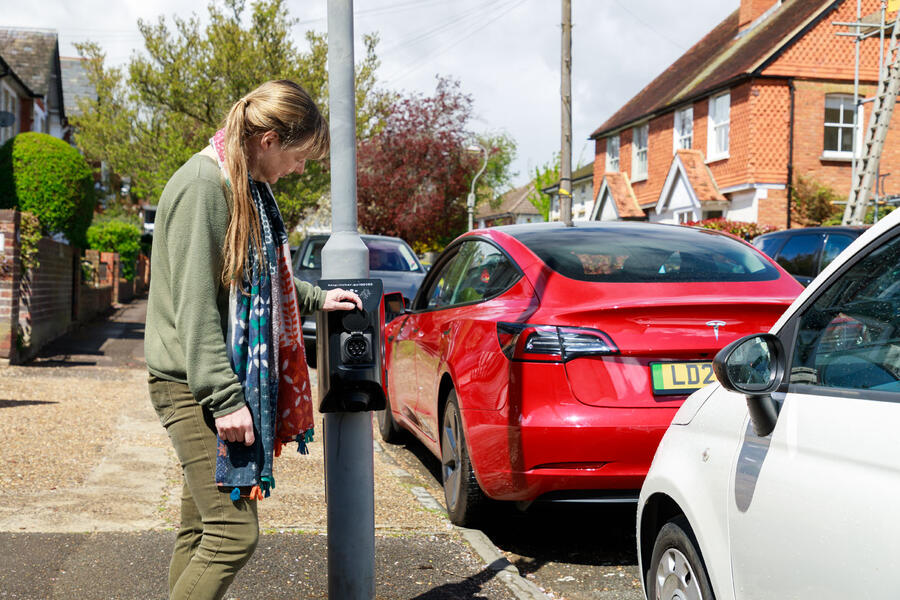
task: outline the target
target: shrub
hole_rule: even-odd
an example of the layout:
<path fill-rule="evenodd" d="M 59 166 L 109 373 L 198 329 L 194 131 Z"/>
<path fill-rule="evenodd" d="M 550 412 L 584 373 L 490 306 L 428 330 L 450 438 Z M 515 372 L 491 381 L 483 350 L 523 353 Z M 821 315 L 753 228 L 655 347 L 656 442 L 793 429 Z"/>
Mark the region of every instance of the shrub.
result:
<path fill-rule="evenodd" d="M 845 199 L 831 187 L 818 181 L 812 177 L 799 176 L 796 180 L 792 194 L 792 202 L 791 211 L 792 221 L 803 226 L 817 226 L 828 220 L 836 217 L 840 220 L 843 208 L 834 203 Z"/>
<path fill-rule="evenodd" d="M 715 218 L 686 223 L 686 225 L 699 227 L 727 232 L 748 241 L 757 236 L 766 233 L 777 230 L 772 226 L 749 222 L 735 221 L 727 220 L 723 218 Z"/>
<path fill-rule="evenodd" d="M 896 206 L 879 204 L 878 216 L 879 220 L 883 218 L 892 212 L 897 208 Z M 825 225 L 841 225 L 843 217 L 843 210 L 821 224 Z M 870 225 L 874 223 L 875 210 L 873 205 L 869 205 L 863 222 Z"/>
<path fill-rule="evenodd" d="M 109 221 L 93 225 L 87 230 L 87 238 L 90 248 L 101 251 L 115 252 L 119 254 L 122 267 L 122 276 L 129 281 L 134 279 L 136 267 L 136 261 L 141 249 L 140 245 L 141 231 L 137 226 L 121 221 Z"/>
<path fill-rule="evenodd" d="M 37 217 L 45 234 L 62 233 L 73 245 L 84 247 L 86 243 L 85 233 L 91 222 L 95 203 L 93 172 L 84 157 L 74 148 L 62 140 L 43 133 L 28 132 L 17 135 L 0 147 L 0 208 L 15 208 L 32 213 Z"/>

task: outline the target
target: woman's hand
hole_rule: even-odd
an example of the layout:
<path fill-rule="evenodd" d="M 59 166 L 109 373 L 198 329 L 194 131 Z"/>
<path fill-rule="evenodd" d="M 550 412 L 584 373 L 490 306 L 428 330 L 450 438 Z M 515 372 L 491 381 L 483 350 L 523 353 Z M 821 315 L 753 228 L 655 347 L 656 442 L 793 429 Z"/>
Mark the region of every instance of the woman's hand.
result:
<path fill-rule="evenodd" d="M 362 310 L 362 302 L 358 295 L 352 291 L 336 288 L 327 291 L 324 304 L 322 308 L 323 311 L 348 310 L 352 310 L 355 308 Z"/>
<path fill-rule="evenodd" d="M 215 423 L 219 438 L 231 442 L 241 442 L 250 447 L 254 442 L 255 438 L 252 417 L 248 406 L 245 406 L 236 411 L 215 419 Z"/>

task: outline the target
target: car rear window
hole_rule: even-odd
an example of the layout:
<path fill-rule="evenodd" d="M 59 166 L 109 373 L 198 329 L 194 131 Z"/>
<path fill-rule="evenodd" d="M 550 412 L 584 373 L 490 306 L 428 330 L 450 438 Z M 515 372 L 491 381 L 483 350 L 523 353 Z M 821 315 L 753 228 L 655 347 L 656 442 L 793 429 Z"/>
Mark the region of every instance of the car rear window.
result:
<path fill-rule="evenodd" d="M 403 244 L 386 240 L 363 240 L 369 250 L 369 256 L 370 270 L 405 272 L 420 271 L 420 267 L 411 250 Z"/>
<path fill-rule="evenodd" d="M 728 236 L 694 228 L 671 226 L 571 228 L 551 228 L 521 232 L 514 235 L 554 270 L 573 279 L 596 282 L 699 282 L 722 281 L 762 281 L 778 279 L 780 273 L 753 248 Z"/>
<path fill-rule="evenodd" d="M 369 250 L 370 270 L 405 272 L 418 272 L 422 270 L 410 248 L 403 243 L 389 240 L 382 240 L 362 239 Z M 321 269 L 321 252 L 328 238 L 315 239 L 307 245 L 303 254 L 300 259 L 300 267 L 306 269 Z"/>

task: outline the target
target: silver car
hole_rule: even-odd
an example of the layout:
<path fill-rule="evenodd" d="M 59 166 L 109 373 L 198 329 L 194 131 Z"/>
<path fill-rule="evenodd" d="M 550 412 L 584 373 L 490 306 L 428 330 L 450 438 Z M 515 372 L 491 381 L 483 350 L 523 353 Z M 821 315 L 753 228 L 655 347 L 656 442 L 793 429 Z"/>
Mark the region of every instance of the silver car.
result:
<path fill-rule="evenodd" d="M 713 365 L 719 382 L 702 389 L 686 399 L 662 440 L 640 494 L 637 519 L 638 557 L 648 598 L 736 600 L 789 598 L 794 599 L 898 598 L 895 576 L 900 569 L 900 521 L 892 504 L 900 497 L 900 232 L 900 211 L 895 211 L 858 238 L 808 286 L 768 333 L 739 339 L 719 352 Z"/>
<path fill-rule="evenodd" d="M 371 278 L 378 278 L 382 280 L 384 293 L 401 292 L 406 299 L 412 301 L 425 276 L 426 270 L 408 244 L 402 239 L 396 237 L 364 234 L 360 237 L 369 250 L 369 270 Z M 321 251 L 328 239 L 329 235 L 311 235 L 306 238 L 293 254 L 293 263 L 294 275 L 301 280 L 315 284 L 321 277 Z M 311 367 L 316 367 L 316 316 L 304 316 L 301 321 L 307 360 Z"/>

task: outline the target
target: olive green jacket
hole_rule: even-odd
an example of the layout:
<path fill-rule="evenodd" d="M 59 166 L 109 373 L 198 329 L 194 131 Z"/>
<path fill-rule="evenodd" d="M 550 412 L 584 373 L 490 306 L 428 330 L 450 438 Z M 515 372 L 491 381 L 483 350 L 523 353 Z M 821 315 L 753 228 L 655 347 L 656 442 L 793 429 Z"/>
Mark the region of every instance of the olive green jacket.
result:
<path fill-rule="evenodd" d="M 151 258 L 151 276 L 145 332 L 145 356 L 149 372 L 163 379 L 187 384 L 197 401 L 218 417 L 234 412 L 245 405 L 242 388 L 230 364 L 226 350 L 226 335 L 228 328 L 229 290 L 220 282 L 224 261 L 223 249 L 230 211 L 218 163 L 206 154 L 195 154 L 169 180 L 161 196 L 157 209 Z M 294 279 L 302 314 L 310 314 L 324 305 L 325 292 L 316 286 Z"/>

